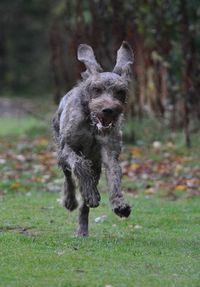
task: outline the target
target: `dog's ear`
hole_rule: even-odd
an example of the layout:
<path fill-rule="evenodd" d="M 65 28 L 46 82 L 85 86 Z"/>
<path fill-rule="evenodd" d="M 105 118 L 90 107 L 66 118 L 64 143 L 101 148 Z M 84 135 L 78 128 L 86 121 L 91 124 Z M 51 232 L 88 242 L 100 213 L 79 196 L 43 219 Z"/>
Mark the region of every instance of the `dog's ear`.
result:
<path fill-rule="evenodd" d="M 117 53 L 117 57 L 116 64 L 113 70 L 114 73 L 118 74 L 123 77 L 128 81 L 130 80 L 130 67 L 133 63 L 134 59 L 134 55 L 132 49 L 129 44 L 125 41 L 124 40 L 120 48 Z"/>
<path fill-rule="evenodd" d="M 85 79 L 91 75 L 97 73 L 101 72 L 103 71 L 101 67 L 97 62 L 92 48 L 88 45 L 84 44 L 80 44 L 78 48 L 78 50 L 77 57 L 79 61 L 83 62 L 86 67 L 86 71 L 81 74 L 83 78 L 84 79 Z"/>

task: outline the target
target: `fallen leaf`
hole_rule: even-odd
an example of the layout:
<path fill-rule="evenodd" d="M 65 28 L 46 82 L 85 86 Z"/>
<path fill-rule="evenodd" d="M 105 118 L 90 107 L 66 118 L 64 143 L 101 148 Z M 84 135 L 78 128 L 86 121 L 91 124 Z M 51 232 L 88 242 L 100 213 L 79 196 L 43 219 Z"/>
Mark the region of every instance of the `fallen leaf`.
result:
<path fill-rule="evenodd" d="M 178 174 L 180 173 L 181 170 L 182 172 L 183 166 L 179 164 L 177 164 L 175 168 L 175 173 Z"/>
<path fill-rule="evenodd" d="M 16 190 L 20 188 L 21 186 L 22 188 L 22 184 L 19 182 L 14 182 L 16 183 L 12 183 L 10 187 L 12 190 Z"/>
<path fill-rule="evenodd" d="M 135 163 L 134 163 L 130 165 L 129 170 L 134 171 L 135 171 L 141 166 L 139 164 Z"/>
<path fill-rule="evenodd" d="M 40 138 L 38 138 L 35 142 L 36 145 L 43 146 L 47 146 L 48 144 L 48 140 L 46 138 L 42 137 Z"/>
<path fill-rule="evenodd" d="M 185 191 L 187 188 L 187 186 L 185 185 L 177 185 L 175 189 L 178 191 Z"/>
<path fill-rule="evenodd" d="M 133 147 L 131 150 L 131 153 L 133 157 L 141 157 L 142 153 L 141 155 L 141 149 L 137 147 Z"/>

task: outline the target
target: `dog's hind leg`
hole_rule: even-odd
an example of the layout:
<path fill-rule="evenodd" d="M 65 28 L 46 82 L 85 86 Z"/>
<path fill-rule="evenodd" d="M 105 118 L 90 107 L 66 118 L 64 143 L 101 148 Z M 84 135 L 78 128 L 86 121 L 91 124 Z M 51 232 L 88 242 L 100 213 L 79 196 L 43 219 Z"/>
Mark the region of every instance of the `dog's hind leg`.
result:
<path fill-rule="evenodd" d="M 79 211 L 78 223 L 78 227 L 76 232 L 76 236 L 88 236 L 88 230 L 89 214 L 89 208 L 83 201 L 83 203 L 80 208 Z"/>

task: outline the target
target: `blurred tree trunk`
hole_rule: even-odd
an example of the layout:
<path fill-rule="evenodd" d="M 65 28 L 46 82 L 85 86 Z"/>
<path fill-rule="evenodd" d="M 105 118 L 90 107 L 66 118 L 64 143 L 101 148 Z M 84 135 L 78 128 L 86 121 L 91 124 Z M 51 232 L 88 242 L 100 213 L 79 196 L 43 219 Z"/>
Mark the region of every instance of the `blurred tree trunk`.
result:
<path fill-rule="evenodd" d="M 51 60 L 53 75 L 55 86 L 54 102 L 57 104 L 59 103 L 61 96 L 61 88 L 60 69 L 60 55 L 61 57 L 60 40 L 59 29 L 58 18 L 54 19 L 52 24 L 51 26 L 50 35 L 51 55 Z"/>
<path fill-rule="evenodd" d="M 189 21 L 187 11 L 187 3 L 185 0 L 181 0 L 180 3 L 180 7 L 182 18 L 181 17 L 182 39 L 183 63 L 182 66 L 182 89 L 184 104 L 183 104 L 184 127 L 186 146 L 189 147 L 191 146 L 191 142 L 189 129 L 190 117 L 189 105 L 190 95 L 190 90 L 192 87 L 192 80 L 190 76 L 192 74 L 193 70 L 193 51 L 192 38 L 191 34 L 189 30 Z"/>
<path fill-rule="evenodd" d="M 164 118 L 165 111 L 164 102 L 167 95 L 167 81 L 166 83 L 167 77 L 167 70 L 163 63 L 162 59 L 159 59 L 154 65 L 154 72 L 155 76 L 154 80 L 156 88 L 155 91 L 155 113 L 163 118 Z"/>
<path fill-rule="evenodd" d="M 70 80 L 68 75 L 68 71 L 66 63 L 66 56 L 67 54 L 65 50 L 63 50 L 64 45 L 63 42 L 64 42 L 62 38 L 62 27 L 60 27 L 59 19 L 55 18 L 52 23 L 50 33 L 51 58 L 51 64 L 53 73 L 53 77 L 55 85 L 55 88 L 54 101 L 57 105 L 65 92 L 69 89 L 70 85 Z"/>
<path fill-rule="evenodd" d="M 0 19 L 0 86 L 1 88 L 5 86 L 6 79 L 5 78 L 7 67 L 6 62 L 7 58 L 6 51 L 6 27 L 3 19 Z M 1 9 L 0 11 L 1 13 Z"/>
<path fill-rule="evenodd" d="M 0 86 L 2 87 L 4 86 L 6 70 L 6 51 L 5 42 L 6 44 L 5 29 L 4 24 L 0 22 Z"/>
<path fill-rule="evenodd" d="M 81 0 L 76 0 L 75 9 L 75 28 L 73 32 L 72 42 L 71 43 L 71 47 L 76 54 L 76 52 L 78 47 L 80 43 L 81 44 L 85 30 L 85 28 L 83 16 L 83 4 Z M 76 65 L 75 76 L 76 79 L 80 78 L 80 74 L 83 66 L 80 62 Z"/>
<path fill-rule="evenodd" d="M 133 44 L 135 55 L 134 69 L 137 82 L 137 88 L 136 95 L 138 103 L 138 114 L 139 118 L 143 118 L 143 114 L 145 102 L 146 81 L 146 69 L 145 64 L 144 41 L 142 36 L 138 32 L 137 26 L 133 23 Z"/>
<path fill-rule="evenodd" d="M 125 40 L 125 31 L 126 25 L 125 27 L 126 19 L 124 13 L 125 13 L 123 8 L 124 4 L 123 1 L 119 0 L 111 0 L 111 2 L 113 10 L 113 24 L 112 22 L 113 28 L 113 32 L 115 36 L 115 43 L 116 47 L 113 47 L 117 49 L 118 49 L 123 40 Z"/>

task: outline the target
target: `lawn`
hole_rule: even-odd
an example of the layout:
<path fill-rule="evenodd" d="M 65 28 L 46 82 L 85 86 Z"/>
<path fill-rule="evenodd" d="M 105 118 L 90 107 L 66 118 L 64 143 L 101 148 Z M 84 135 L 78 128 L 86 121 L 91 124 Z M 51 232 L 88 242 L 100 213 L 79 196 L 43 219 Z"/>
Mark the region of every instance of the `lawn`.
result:
<path fill-rule="evenodd" d="M 10 122 L 1 129 L 0 150 L 0 170 L 1 174 L 0 197 L 0 286 L 5 287 L 45 286 L 80 287 L 86 286 L 103 287 L 107 286 L 118 287 L 140 286 L 145 287 L 167 286 L 200 287 L 200 220 L 199 209 L 200 199 L 199 195 L 200 175 L 198 147 L 189 151 L 183 148 L 167 143 L 156 149 L 149 145 L 125 147 L 121 160 L 123 171 L 123 187 L 126 199 L 133 207 L 131 216 L 127 219 L 121 219 L 114 215 L 110 208 L 106 191 L 105 178 L 99 183 L 102 194 L 101 206 L 90 211 L 90 236 L 86 238 L 74 238 L 77 218 L 77 211 L 70 213 L 60 207 L 57 201 L 59 196 L 58 191 L 62 183 L 62 176 L 60 171 L 56 166 L 56 161 L 51 142 L 41 126 L 41 131 L 34 128 L 35 123 L 31 119 L 31 129 L 27 129 L 27 124 L 21 125 L 22 129 L 13 136 L 13 126 L 8 133 Z M 104 215 L 104 220 L 96 224 L 95 219 Z"/>

